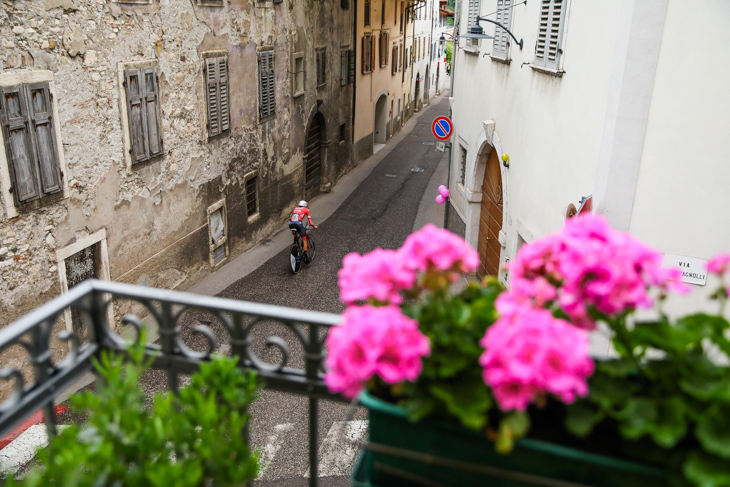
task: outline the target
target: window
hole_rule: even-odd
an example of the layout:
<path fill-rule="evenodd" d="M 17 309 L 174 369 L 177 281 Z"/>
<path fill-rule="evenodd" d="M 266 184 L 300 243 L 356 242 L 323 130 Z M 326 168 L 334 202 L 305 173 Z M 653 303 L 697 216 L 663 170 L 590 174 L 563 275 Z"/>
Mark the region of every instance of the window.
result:
<path fill-rule="evenodd" d="M 341 0 L 341 8 L 344 9 L 349 9 L 349 0 Z"/>
<path fill-rule="evenodd" d="M 316 57 L 317 79 L 317 87 L 324 85 L 326 82 L 326 69 L 327 65 L 326 60 L 326 47 L 316 49 Z"/>
<path fill-rule="evenodd" d="M 398 71 L 398 65 L 399 67 L 398 58 L 398 50 L 399 50 L 397 45 L 394 45 L 392 49 L 392 57 L 393 61 L 392 66 L 392 75 L 395 75 Z"/>
<path fill-rule="evenodd" d="M 259 67 L 259 103 L 260 119 L 263 120 L 275 115 L 275 95 L 274 72 L 274 50 L 259 51 L 258 61 Z"/>
<path fill-rule="evenodd" d="M 208 219 L 209 241 L 209 260 L 211 267 L 216 267 L 225 260 L 228 255 L 227 236 L 227 214 L 225 200 L 221 200 L 207 208 Z"/>
<path fill-rule="evenodd" d="M 509 34 L 499 26 L 495 26 L 495 31 L 493 43 L 492 56 L 504 59 L 508 59 L 509 56 L 510 38 Z M 498 0 L 497 3 L 496 22 L 500 23 L 511 30 L 513 0 Z"/>
<path fill-rule="evenodd" d="M 480 0 L 469 0 L 468 5 L 467 32 L 471 27 L 476 25 L 476 19 L 479 15 L 480 11 Z M 479 46 L 479 39 L 470 39 L 472 46 Z"/>
<path fill-rule="evenodd" d="M 405 3 L 401 2 L 400 22 L 400 32 L 403 33 L 404 22 L 404 10 L 405 12 L 404 4 Z"/>
<path fill-rule="evenodd" d="M 398 21 L 398 5 L 399 5 L 397 1 L 395 1 L 394 4 L 394 26 L 397 25 Z"/>
<path fill-rule="evenodd" d="M 388 56 L 389 36 L 388 32 L 381 32 L 380 36 L 379 47 L 379 52 L 380 66 L 381 68 L 387 66 L 388 62 Z"/>
<path fill-rule="evenodd" d="M 399 52 L 400 58 L 398 62 L 398 67 L 399 71 L 403 69 L 404 63 L 404 53 L 403 44 L 401 43 L 399 48 Z"/>
<path fill-rule="evenodd" d="M 197 0 L 196 4 L 200 6 L 219 7 L 223 7 L 224 5 L 224 0 Z"/>
<path fill-rule="evenodd" d="M 346 140 L 346 123 L 345 125 L 344 123 L 340 125 L 339 134 L 339 141 L 341 142 L 345 142 Z"/>
<path fill-rule="evenodd" d="M 77 239 L 74 243 L 56 250 L 57 266 L 62 293 L 66 293 L 75 286 L 90 278 L 110 281 L 110 269 L 106 236 L 106 230 L 102 228 L 101 230 Z M 87 330 L 81 313 L 75 308 L 65 308 L 64 313 L 64 320 L 68 331 L 76 332 L 81 340 L 86 336 Z M 106 308 L 107 317 L 110 323 L 114 322 L 114 306 L 112 305 Z"/>
<path fill-rule="evenodd" d="M 15 205 L 26 203 L 63 191 L 61 162 L 54 115 L 53 102 L 49 81 L 7 86 L 2 86 L 2 99 L 0 103 L 0 120 L 2 124 L 2 136 L 5 142 L 5 153 L 10 180 L 5 186 L 6 190 L 10 191 Z"/>
<path fill-rule="evenodd" d="M 208 114 L 208 134 L 210 138 L 229 131 L 230 130 L 229 111 L 228 81 L 227 57 L 224 56 L 205 59 L 205 68 L 206 94 Z"/>
<path fill-rule="evenodd" d="M 249 219 L 255 215 L 259 212 L 258 205 L 258 183 L 257 176 L 253 176 L 246 180 L 245 185 L 246 204 L 246 208 L 247 216 Z"/>
<path fill-rule="evenodd" d="M 535 51 L 535 65 L 553 69 L 559 69 L 560 56 L 563 51 L 561 47 L 565 20 L 565 9 L 563 4 L 563 0 L 542 0 L 538 36 Z"/>
<path fill-rule="evenodd" d="M 375 52 L 374 47 L 374 39 L 372 35 L 366 34 L 362 40 L 362 73 L 365 74 L 372 72 L 372 67 L 375 60 L 374 56 Z"/>
<path fill-rule="evenodd" d="M 162 155 L 163 151 L 161 128 L 159 90 L 156 66 L 133 68 L 124 70 L 127 107 L 127 114 L 129 126 L 130 150 L 132 164 L 143 162 Z"/>
<path fill-rule="evenodd" d="M 460 156 L 460 182 L 463 187 L 465 184 L 466 169 L 467 161 L 467 149 L 462 146 L 460 146 L 461 151 Z"/>
<path fill-rule="evenodd" d="M 382 0 L 381 9 L 381 27 L 385 25 L 385 4 L 386 4 L 385 0 Z"/>
<path fill-rule="evenodd" d="M 370 0 L 365 0 L 364 3 L 364 26 L 370 26 L 370 12 L 371 4 Z"/>
<path fill-rule="evenodd" d="M 355 66 L 355 54 L 354 50 L 350 49 L 341 49 L 341 71 L 340 75 L 341 83 L 341 87 L 354 82 Z"/>
<path fill-rule="evenodd" d="M 293 67 L 292 78 L 293 96 L 295 97 L 303 95 L 305 91 L 305 83 L 304 60 L 304 52 L 299 52 L 294 54 L 293 55 Z"/>

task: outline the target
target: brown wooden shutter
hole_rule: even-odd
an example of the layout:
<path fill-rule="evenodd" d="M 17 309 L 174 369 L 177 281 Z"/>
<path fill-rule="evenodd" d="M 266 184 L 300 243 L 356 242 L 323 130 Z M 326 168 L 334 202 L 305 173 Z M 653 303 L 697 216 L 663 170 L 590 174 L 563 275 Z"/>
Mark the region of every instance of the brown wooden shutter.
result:
<path fill-rule="evenodd" d="M 52 99 L 48 82 L 43 83 L 33 83 L 28 86 L 31 127 L 31 135 L 36 151 L 39 178 L 41 192 L 45 195 L 56 193 L 62 190 L 61 176 L 53 118 L 53 110 Z"/>
<path fill-rule="evenodd" d="M 361 71 L 363 74 L 367 73 L 366 68 L 366 59 L 367 55 L 366 48 L 366 41 L 367 37 L 365 35 L 362 39 L 361 60 Z"/>
<path fill-rule="evenodd" d="M 355 55 L 355 50 L 351 48 L 348 52 L 348 60 L 349 64 L 348 69 L 348 83 L 354 83 L 355 75 L 355 66 L 356 62 Z"/>
<path fill-rule="evenodd" d="M 372 71 L 375 64 L 375 48 L 374 50 L 375 44 L 374 38 L 372 35 L 370 38 L 370 45 L 371 63 L 370 61 L 371 71 Z"/>
<path fill-rule="evenodd" d="M 156 70 L 155 66 L 141 69 L 144 79 L 144 90 L 146 114 L 146 120 L 147 138 L 149 145 L 149 158 L 155 157 L 161 155 L 163 151 L 162 143 L 159 90 Z"/>
<path fill-rule="evenodd" d="M 148 158 L 147 152 L 146 133 L 144 120 L 145 116 L 144 99 L 142 95 L 143 91 L 140 69 L 125 69 L 125 75 L 129 129 L 131 159 L 133 163 L 144 161 Z"/>
<path fill-rule="evenodd" d="M 220 107 L 220 122 L 221 132 L 225 132 L 230 130 L 229 86 L 228 77 L 227 57 L 223 56 L 223 57 L 218 58 L 219 93 Z"/>
<path fill-rule="evenodd" d="M 209 58 L 204 61 L 206 62 L 205 69 L 206 87 L 208 114 L 208 134 L 210 138 L 221 133 L 220 119 L 219 117 L 220 111 L 217 63 L 217 58 Z"/>
<path fill-rule="evenodd" d="M 273 50 L 268 50 L 259 52 L 259 77 L 260 99 L 260 116 L 263 118 L 273 115 L 275 112 L 274 81 L 274 54 Z"/>
<path fill-rule="evenodd" d="M 38 199 L 41 195 L 37 183 L 36 165 L 30 131 L 30 124 L 26 101 L 25 89 L 22 85 L 2 87 L 2 109 L 0 113 L 2 120 L 2 127 L 12 183 L 12 191 L 16 204 Z"/>
<path fill-rule="evenodd" d="M 388 57 L 389 51 L 388 53 L 389 41 L 389 33 L 385 33 L 385 38 L 384 47 L 385 53 L 384 51 L 385 61 L 385 65 L 389 64 L 388 63 Z"/>
<path fill-rule="evenodd" d="M 370 24 L 370 0 L 365 0 L 364 5 L 364 26 L 369 26 Z"/>
<path fill-rule="evenodd" d="M 347 85 L 349 70 L 349 50 L 341 50 L 340 69 L 340 85 L 343 86 Z"/>

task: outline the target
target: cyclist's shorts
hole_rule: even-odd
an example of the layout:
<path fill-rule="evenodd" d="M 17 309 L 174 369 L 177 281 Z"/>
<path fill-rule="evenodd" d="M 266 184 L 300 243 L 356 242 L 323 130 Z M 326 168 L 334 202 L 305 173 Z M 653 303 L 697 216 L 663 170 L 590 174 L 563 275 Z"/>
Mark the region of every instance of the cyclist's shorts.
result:
<path fill-rule="evenodd" d="M 298 230 L 300 236 L 305 237 L 307 236 L 306 230 L 302 224 L 301 222 L 289 222 L 289 228 Z"/>

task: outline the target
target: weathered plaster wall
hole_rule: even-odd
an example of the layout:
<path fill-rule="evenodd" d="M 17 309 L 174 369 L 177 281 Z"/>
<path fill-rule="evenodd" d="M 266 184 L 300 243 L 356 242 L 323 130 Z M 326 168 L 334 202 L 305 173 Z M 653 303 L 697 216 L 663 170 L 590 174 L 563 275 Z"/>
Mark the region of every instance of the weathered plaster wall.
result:
<path fill-rule="evenodd" d="M 163 0 L 147 5 L 128 5 L 105 0 L 23 0 L 3 3 L 0 12 L 0 83 L 12 73 L 37 70 L 52 71 L 65 165 L 68 195 L 9 218 L 7 200 L 0 203 L 0 326 L 5 325 L 61 292 L 55 251 L 106 227 L 111 279 L 182 290 L 210 272 L 206 207 L 223 198 L 227 200 L 229 249 L 233 255 L 257 243 L 283 224 L 282 214 L 304 194 L 303 149 L 306 128 L 317 106 L 326 119 L 323 184 L 325 190 L 352 166 L 352 84 L 339 86 L 340 49 L 352 45 L 353 10 L 341 9 L 339 0 L 273 3 L 244 0 L 228 0 L 225 7 L 201 7 L 193 0 Z M 154 60 L 158 68 L 164 155 L 132 167 L 125 156 L 122 111 L 125 90 L 118 84 L 121 63 Z M 203 52 L 228 52 L 231 132 L 208 140 Z M 275 52 L 276 118 L 259 123 L 257 49 L 270 46 Z M 291 99 L 290 70 L 291 39 L 297 39 L 306 50 L 307 83 L 305 96 Z M 257 170 L 260 216 L 249 220 L 245 206 L 244 176 Z M 328 80 L 325 86 L 316 87 L 315 47 L 327 46 Z M 345 124 L 347 138 L 340 142 L 340 124 Z"/>

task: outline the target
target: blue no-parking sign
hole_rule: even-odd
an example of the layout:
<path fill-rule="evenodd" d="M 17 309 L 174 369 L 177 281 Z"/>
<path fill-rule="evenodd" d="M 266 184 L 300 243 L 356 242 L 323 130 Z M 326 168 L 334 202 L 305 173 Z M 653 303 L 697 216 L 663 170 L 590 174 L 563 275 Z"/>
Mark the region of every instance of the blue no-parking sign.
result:
<path fill-rule="evenodd" d="M 453 125 L 451 121 L 448 117 L 443 116 L 439 116 L 433 121 L 432 128 L 432 133 L 437 139 L 442 141 L 450 138 L 453 132 Z"/>

